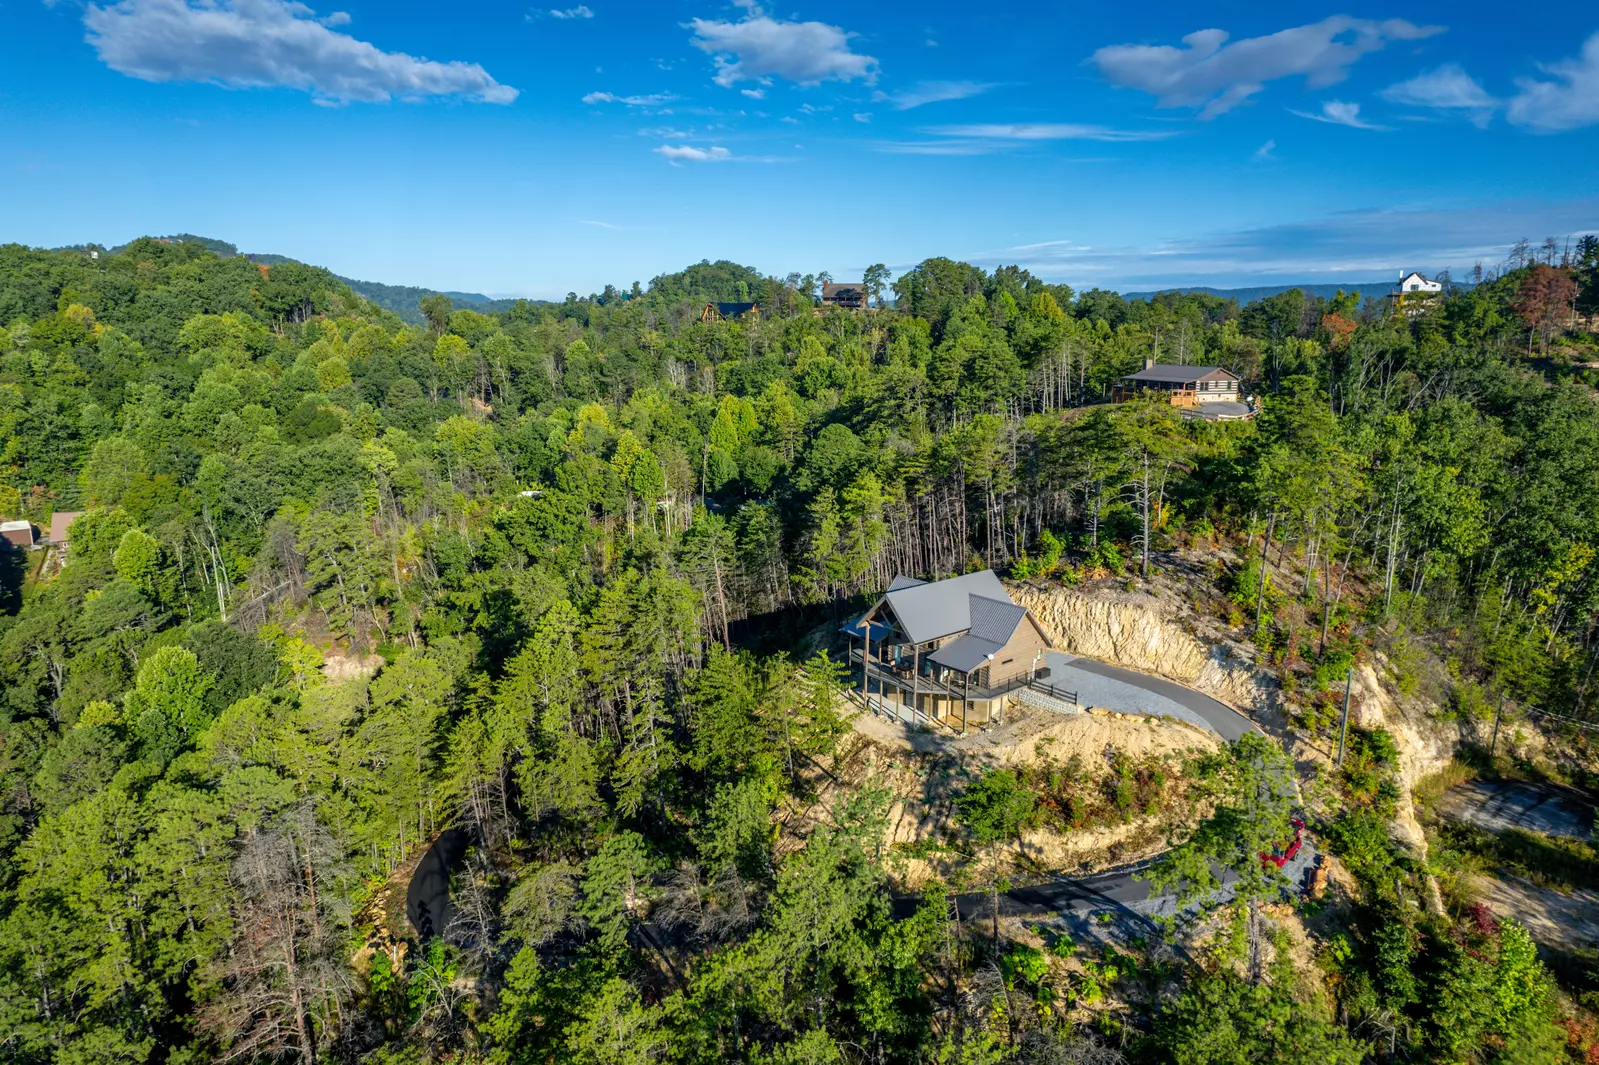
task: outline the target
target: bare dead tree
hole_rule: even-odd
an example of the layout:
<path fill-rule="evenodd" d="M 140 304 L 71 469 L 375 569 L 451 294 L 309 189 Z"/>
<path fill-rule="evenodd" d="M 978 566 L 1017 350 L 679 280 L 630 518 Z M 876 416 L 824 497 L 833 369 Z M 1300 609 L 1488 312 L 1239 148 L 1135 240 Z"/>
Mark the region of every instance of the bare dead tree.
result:
<path fill-rule="evenodd" d="M 235 939 L 214 963 L 221 992 L 199 1013 L 200 1028 L 221 1043 L 218 1060 L 231 1061 L 262 1057 L 294 1057 L 306 1065 L 315 1065 L 320 1047 L 330 1042 L 343 1025 L 343 1008 L 351 993 L 348 970 L 340 954 L 347 915 L 341 913 L 335 883 L 342 854 L 309 803 L 290 810 L 244 844 L 231 872 Z"/>

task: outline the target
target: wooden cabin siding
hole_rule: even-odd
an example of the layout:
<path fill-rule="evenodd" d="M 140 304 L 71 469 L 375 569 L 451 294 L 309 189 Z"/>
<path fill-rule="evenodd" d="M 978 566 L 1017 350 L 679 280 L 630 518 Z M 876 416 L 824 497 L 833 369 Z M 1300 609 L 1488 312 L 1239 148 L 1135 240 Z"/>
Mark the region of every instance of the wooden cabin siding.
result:
<path fill-rule="evenodd" d="M 1041 653 L 1048 648 L 1048 644 L 1030 614 L 1018 626 L 1005 646 L 996 653 L 988 668 L 988 686 L 995 686 L 1020 675 L 1026 675 L 1043 662 Z"/>

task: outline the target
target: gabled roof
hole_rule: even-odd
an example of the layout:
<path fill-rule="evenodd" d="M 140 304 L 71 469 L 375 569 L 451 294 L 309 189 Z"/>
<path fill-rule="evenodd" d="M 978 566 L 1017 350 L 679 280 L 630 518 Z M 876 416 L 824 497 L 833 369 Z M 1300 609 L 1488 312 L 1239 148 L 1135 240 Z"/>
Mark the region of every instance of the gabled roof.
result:
<path fill-rule="evenodd" d="M 921 643 L 965 632 L 972 627 L 971 603 L 973 596 L 1008 604 L 1010 599 L 999 579 L 990 569 L 931 583 L 920 583 L 890 589 L 884 596 L 907 637 L 912 643 Z"/>
<path fill-rule="evenodd" d="M 833 283 L 829 282 L 823 284 L 822 299 L 836 298 L 853 299 L 865 299 L 867 295 L 862 285 L 855 283 Z"/>
<path fill-rule="evenodd" d="M 75 512 L 53 512 L 49 529 L 49 539 L 56 544 L 66 543 L 68 539 L 68 530 L 71 523 L 84 512 L 79 511 Z"/>
<path fill-rule="evenodd" d="M 1221 367 L 1157 364 L 1126 376 L 1123 380 L 1171 383 L 1184 383 L 1208 380 L 1239 379 L 1236 375 Z"/>
<path fill-rule="evenodd" d="M 929 661 L 962 673 L 970 673 L 979 668 L 1004 646 L 1004 641 L 996 642 L 968 634 L 952 641 L 927 656 Z"/>
<path fill-rule="evenodd" d="M 969 598 L 970 631 L 928 655 L 930 661 L 961 672 L 972 672 L 1006 645 L 1027 615 L 1026 609 L 1006 599 L 1002 601 L 972 594 Z"/>
<path fill-rule="evenodd" d="M 887 590 L 891 592 L 913 587 L 924 585 L 926 582 L 913 577 L 898 575 L 893 580 Z"/>

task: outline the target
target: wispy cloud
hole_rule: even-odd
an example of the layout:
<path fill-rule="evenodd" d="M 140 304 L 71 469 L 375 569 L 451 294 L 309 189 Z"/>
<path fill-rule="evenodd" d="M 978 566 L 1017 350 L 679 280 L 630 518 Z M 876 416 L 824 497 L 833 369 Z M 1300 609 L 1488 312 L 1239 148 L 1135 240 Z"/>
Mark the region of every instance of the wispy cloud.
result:
<path fill-rule="evenodd" d="M 676 100 L 676 96 L 670 93 L 662 93 L 646 95 L 617 95 L 609 92 L 595 91 L 587 94 L 581 98 L 581 103 L 593 105 L 605 103 L 619 103 L 634 107 L 658 107 Z"/>
<path fill-rule="evenodd" d="M 1047 242 L 974 255 L 971 261 L 984 265 L 1015 262 L 1046 278 L 1136 291 L 1197 284 L 1242 285 L 1305 282 L 1371 281 L 1391 277 L 1401 265 L 1434 271 L 1449 266 L 1461 271 L 1480 261 L 1490 265 L 1503 260 L 1511 243 L 1525 233 L 1578 233 L 1599 230 L 1599 196 L 1567 200 L 1490 201 L 1439 208 L 1366 209 L 1262 227 L 1207 233 L 1146 246 L 1092 247 L 1063 242 Z"/>
<path fill-rule="evenodd" d="M 1383 90 L 1382 97 L 1395 104 L 1463 115 L 1480 127 L 1486 127 L 1501 104 L 1457 64 L 1448 64 Z"/>
<path fill-rule="evenodd" d="M 872 119 L 872 113 L 854 113 L 853 117 L 856 122 L 863 123 L 870 123 Z"/>
<path fill-rule="evenodd" d="M 1276 157 L 1273 154 L 1276 147 L 1276 143 L 1274 139 L 1269 139 L 1252 154 L 1251 159 L 1256 162 L 1270 161 Z"/>
<path fill-rule="evenodd" d="M 1125 130 L 1097 125 L 1065 123 L 994 123 L 938 126 L 929 128 L 926 132 L 948 137 L 1020 141 L 1082 140 L 1108 142 L 1138 142 L 1162 140 L 1175 135 L 1172 131 L 1150 130 Z"/>
<path fill-rule="evenodd" d="M 688 145 L 662 145 L 653 150 L 675 164 L 686 162 L 704 163 L 709 162 L 727 162 L 733 159 L 732 153 L 725 147 L 715 146 L 707 148 L 701 148 Z"/>
<path fill-rule="evenodd" d="M 944 141 L 889 141 L 876 144 L 874 150 L 890 154 L 938 156 L 972 156 L 993 154 L 1015 146 L 995 141 L 976 141 L 948 140 Z"/>
<path fill-rule="evenodd" d="M 725 147 L 713 146 L 703 148 L 685 144 L 673 145 L 668 144 L 656 147 L 653 151 L 662 156 L 674 165 L 686 163 L 776 163 L 788 161 L 780 157 L 736 155 Z"/>
<path fill-rule="evenodd" d="M 319 21 L 312 9 L 294 0 L 123 0 L 109 6 L 88 5 L 83 16 L 88 41 L 108 67 L 132 77 L 153 82 L 207 82 L 235 88 L 285 87 L 308 92 L 323 103 L 382 102 L 395 98 L 454 97 L 507 105 L 517 98 L 518 90 L 497 82 L 479 63 L 439 62 L 384 50 L 331 28 L 349 23 L 349 16 L 339 11 Z"/>
<path fill-rule="evenodd" d="M 964 99 L 979 95 L 995 87 L 993 83 L 970 81 L 923 81 L 907 89 L 890 92 L 879 91 L 872 96 L 875 102 L 888 103 L 894 110 L 907 110 L 934 103 Z"/>
<path fill-rule="evenodd" d="M 1260 92 L 1269 81 L 1302 75 L 1307 89 L 1323 89 L 1342 81 L 1353 63 L 1392 42 L 1421 39 L 1444 31 L 1442 27 L 1416 25 L 1404 19 L 1377 21 L 1336 15 L 1320 22 L 1230 43 L 1227 31 L 1206 28 L 1181 38 L 1182 48 L 1166 45 L 1116 45 L 1098 49 L 1089 60 L 1111 84 L 1143 91 L 1157 97 L 1159 107 L 1198 107 L 1200 119 L 1215 118 Z"/>
<path fill-rule="evenodd" d="M 563 9 L 551 9 L 548 13 L 553 17 L 561 20 L 578 19 L 590 19 L 594 18 L 594 13 L 587 5 L 579 5 L 573 8 Z"/>
<path fill-rule="evenodd" d="M 725 87 L 734 87 L 739 81 L 752 80 L 765 83 L 776 77 L 803 85 L 814 85 L 829 81 L 875 80 L 879 62 L 873 57 L 854 52 L 849 43 L 857 34 L 820 22 L 790 22 L 771 19 L 752 5 L 743 5 L 751 8 L 751 16 L 737 22 L 695 19 L 689 24 L 695 35 L 689 43 L 714 58 L 717 70 L 714 81 Z"/>
<path fill-rule="evenodd" d="M 766 95 L 766 89 L 756 88 L 758 89 L 741 89 L 742 95 L 752 99 L 759 100 L 764 99 Z"/>
<path fill-rule="evenodd" d="M 609 230 L 618 231 L 625 230 L 622 226 L 603 221 L 595 220 L 580 220 L 580 224 Z"/>
<path fill-rule="evenodd" d="M 1599 33 L 1595 33 L 1586 40 L 1578 56 L 1553 63 L 1542 68 L 1548 79 L 1524 78 L 1517 81 L 1518 91 L 1508 104 L 1507 117 L 1513 123 L 1541 132 L 1567 131 L 1599 123 Z"/>
<path fill-rule="evenodd" d="M 651 127 L 638 130 L 640 136 L 672 140 L 683 140 L 695 137 L 693 133 L 679 130 L 669 127 Z"/>
<path fill-rule="evenodd" d="M 1372 131 L 1389 131 L 1391 127 L 1370 123 L 1360 118 L 1360 103 L 1331 100 L 1323 103 L 1320 113 L 1288 109 L 1295 115 L 1312 120 L 1356 129 Z"/>

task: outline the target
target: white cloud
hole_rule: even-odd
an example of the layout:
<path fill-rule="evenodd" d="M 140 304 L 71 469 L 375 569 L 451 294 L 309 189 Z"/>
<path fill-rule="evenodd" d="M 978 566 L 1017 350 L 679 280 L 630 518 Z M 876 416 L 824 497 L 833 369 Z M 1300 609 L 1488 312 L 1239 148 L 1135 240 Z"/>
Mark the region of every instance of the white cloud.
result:
<path fill-rule="evenodd" d="M 329 28 L 343 23 L 336 14 L 320 22 L 312 9 L 292 0 L 123 0 L 110 6 L 88 5 L 84 18 L 88 40 L 104 63 L 121 73 L 151 82 L 198 81 L 239 88 L 284 87 L 310 92 L 322 102 L 382 102 L 397 97 L 455 96 L 482 102 L 511 104 L 519 91 L 497 82 L 477 63 L 433 61 L 386 51 Z"/>
<path fill-rule="evenodd" d="M 636 107 L 654 107 L 674 101 L 676 97 L 669 93 L 663 93 L 647 95 L 620 96 L 607 92 L 596 91 L 587 94 L 580 99 L 582 103 L 593 105 L 604 103 L 619 103 Z"/>
<path fill-rule="evenodd" d="M 609 230 L 620 231 L 625 227 L 603 221 L 595 220 L 580 220 L 580 224 Z"/>
<path fill-rule="evenodd" d="M 685 162 L 720 162 L 731 161 L 733 157 L 730 151 L 723 147 L 715 146 L 704 149 L 687 145 L 662 145 L 653 150 L 675 164 Z"/>
<path fill-rule="evenodd" d="M 1109 142 L 1138 142 L 1166 139 L 1174 134 L 1167 131 L 1141 131 L 1121 130 L 1096 125 L 1057 123 L 1014 123 L 1010 124 L 977 124 L 934 127 L 926 132 L 951 137 L 1027 141 L 1082 140 Z"/>
<path fill-rule="evenodd" d="M 640 136 L 668 139 L 682 140 L 691 138 L 695 134 L 666 127 L 653 127 L 637 130 Z"/>
<path fill-rule="evenodd" d="M 1276 143 L 1274 139 L 1269 139 L 1252 154 L 1252 160 L 1257 162 L 1268 161 L 1276 158 L 1273 153 L 1276 147 Z"/>
<path fill-rule="evenodd" d="M 703 148 L 687 145 L 668 145 L 657 146 L 653 151 L 663 156 L 675 166 L 685 163 L 718 163 L 723 162 L 746 163 L 778 163 L 790 161 L 781 157 L 765 156 L 734 155 L 729 149 L 719 146 Z"/>
<path fill-rule="evenodd" d="M 1586 39 L 1579 56 L 1554 63 L 1542 68 L 1552 80 L 1526 78 L 1517 80 L 1518 92 L 1509 103 L 1507 117 L 1513 123 L 1541 131 L 1564 131 L 1599 123 L 1599 32 Z"/>
<path fill-rule="evenodd" d="M 869 84 L 875 80 L 878 64 L 876 58 L 852 52 L 849 41 L 856 35 L 822 22 L 786 22 L 773 19 L 753 9 L 751 16 L 737 22 L 696 19 L 689 24 L 695 34 L 690 44 L 715 58 L 717 69 L 715 82 L 729 88 L 744 80 L 767 81 L 772 78 L 780 78 L 808 86 L 834 80 L 849 82 L 859 77 Z"/>
<path fill-rule="evenodd" d="M 872 119 L 871 113 L 854 113 L 853 117 L 856 122 L 863 123 L 870 123 Z"/>
<path fill-rule="evenodd" d="M 549 13 L 554 18 L 563 20 L 574 19 L 590 19 L 594 18 L 594 12 L 586 4 L 567 9 L 551 9 Z"/>
<path fill-rule="evenodd" d="M 1386 131 L 1392 128 L 1371 123 L 1360 118 L 1360 103 L 1331 100 L 1323 102 L 1321 113 L 1308 112 L 1289 109 L 1293 114 L 1316 121 L 1358 129 L 1374 131 Z"/>
<path fill-rule="evenodd" d="M 1480 127 L 1485 127 L 1500 103 L 1458 65 L 1448 64 L 1386 89 L 1380 94 L 1391 103 L 1464 114 Z"/>
<path fill-rule="evenodd" d="M 1443 32 L 1442 26 L 1417 26 L 1403 19 L 1376 21 L 1335 15 L 1318 23 L 1287 29 L 1270 35 L 1227 43 L 1230 35 L 1219 29 L 1204 29 L 1182 37 L 1183 49 L 1166 45 L 1117 45 L 1098 49 L 1090 60 L 1111 84 L 1139 90 L 1156 96 L 1160 107 L 1198 107 L 1203 120 L 1228 111 L 1261 90 L 1268 81 L 1302 75 L 1308 89 L 1323 89 L 1344 80 L 1352 63 L 1393 41 L 1415 40 Z"/>
<path fill-rule="evenodd" d="M 933 103 L 963 99 L 978 95 L 994 88 L 994 84 L 971 81 L 930 81 L 919 83 L 908 89 L 892 93 L 878 92 L 874 94 L 874 101 L 887 103 L 896 110 L 906 110 Z"/>
<path fill-rule="evenodd" d="M 940 156 L 970 156 L 991 154 L 1009 147 L 994 141 L 950 140 L 938 141 L 887 142 L 875 146 L 875 150 L 891 154 Z"/>
<path fill-rule="evenodd" d="M 759 100 L 765 98 L 766 93 L 764 89 L 743 89 L 740 93 L 749 98 Z"/>

